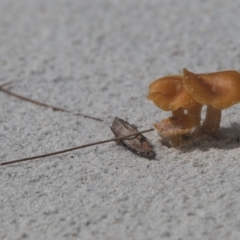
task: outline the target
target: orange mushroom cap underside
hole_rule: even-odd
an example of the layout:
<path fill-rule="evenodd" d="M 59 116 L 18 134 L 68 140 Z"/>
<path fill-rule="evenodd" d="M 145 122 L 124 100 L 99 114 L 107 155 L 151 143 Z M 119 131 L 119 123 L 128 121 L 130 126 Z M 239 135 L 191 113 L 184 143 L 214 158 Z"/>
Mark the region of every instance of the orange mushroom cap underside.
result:
<path fill-rule="evenodd" d="M 163 110 L 168 111 L 174 111 L 180 108 L 181 107 L 187 109 L 188 109 L 192 107 L 196 104 L 196 102 L 185 88 L 184 89 L 183 82 L 183 76 L 179 75 L 172 75 L 174 76 L 169 76 L 161 78 L 155 81 L 149 85 L 149 93 L 147 97 L 150 100 L 154 102 L 154 104 Z"/>
<path fill-rule="evenodd" d="M 164 119 L 161 122 L 154 124 L 155 127 L 159 133 L 165 136 L 173 136 L 185 134 L 190 132 L 193 127 L 195 127 L 195 121 L 193 117 L 188 114 L 186 114 L 179 118 L 171 117 Z"/>
<path fill-rule="evenodd" d="M 186 69 L 183 69 L 184 79 L 184 85 L 185 87 L 196 101 L 202 104 L 208 105 L 212 105 L 215 109 L 222 109 L 227 108 L 239 102 L 240 100 L 240 76 L 239 72 L 232 70 L 206 74 L 195 74 L 191 72 Z"/>

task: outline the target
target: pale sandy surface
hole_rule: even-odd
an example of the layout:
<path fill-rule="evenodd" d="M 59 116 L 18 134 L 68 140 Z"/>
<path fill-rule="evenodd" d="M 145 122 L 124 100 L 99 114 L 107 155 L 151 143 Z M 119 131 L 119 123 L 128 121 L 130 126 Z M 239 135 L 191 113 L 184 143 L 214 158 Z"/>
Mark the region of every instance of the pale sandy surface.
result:
<path fill-rule="evenodd" d="M 145 99 L 149 82 L 161 76 L 180 72 L 183 67 L 196 72 L 204 72 L 228 69 L 240 70 L 240 2 L 236 0 L 221 0 L 201 1 L 183 0 L 179 1 L 163 0 L 57 0 L 0 0 L 0 82 L 11 80 L 20 80 L 9 89 L 21 94 L 68 109 L 75 110 L 104 119 L 103 123 L 65 113 L 57 112 L 14 99 L 0 92 L 0 162 L 47 152 L 113 137 L 109 127 L 115 115 L 119 116 L 138 126 L 140 130 L 152 127 L 153 123 L 170 114 L 159 110 Z M 155 146 L 157 154 L 156 160 L 152 161 L 136 156 L 114 143 L 94 147 L 31 162 L 0 167 L 0 239 L 122 239 L 225 239 L 240 239 L 240 145 L 239 141 L 240 133 L 240 104 L 223 112 L 222 126 L 218 139 L 198 138 L 180 149 L 168 148 L 159 144 L 159 138 L 156 132 L 145 134 Z"/>

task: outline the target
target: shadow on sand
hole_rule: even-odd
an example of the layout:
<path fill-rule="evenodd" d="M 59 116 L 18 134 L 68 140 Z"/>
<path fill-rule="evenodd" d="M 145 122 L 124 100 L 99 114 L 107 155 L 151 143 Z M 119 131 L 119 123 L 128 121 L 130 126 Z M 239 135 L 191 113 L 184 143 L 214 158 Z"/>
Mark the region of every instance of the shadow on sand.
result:
<path fill-rule="evenodd" d="M 178 148 L 184 152 L 191 151 L 198 149 L 202 151 L 207 151 L 212 148 L 224 150 L 229 150 L 233 149 L 238 148 L 240 147 L 240 123 L 233 123 L 228 127 L 223 127 L 219 129 L 218 137 L 214 138 L 204 135 L 195 137 L 191 137 L 181 146 Z"/>

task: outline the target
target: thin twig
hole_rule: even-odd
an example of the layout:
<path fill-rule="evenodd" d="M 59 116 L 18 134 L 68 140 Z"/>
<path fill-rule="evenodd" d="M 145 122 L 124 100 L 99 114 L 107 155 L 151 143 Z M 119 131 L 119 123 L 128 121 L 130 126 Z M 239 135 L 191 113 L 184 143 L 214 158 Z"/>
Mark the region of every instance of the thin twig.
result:
<path fill-rule="evenodd" d="M 9 161 L 1 163 L 0 164 L 1 165 L 7 165 L 20 162 L 32 160 L 39 158 L 42 158 L 59 154 L 65 153 L 70 151 L 74 151 L 75 150 L 92 146 L 97 145 L 114 141 L 117 141 L 127 139 L 127 138 L 139 135 L 139 134 L 149 132 L 155 130 L 152 128 L 147 130 L 141 131 L 137 133 L 132 134 L 118 138 L 110 139 L 102 141 L 100 141 L 92 143 L 79 146 L 58 151 L 50 153 L 34 156 L 31 157 L 14 160 Z"/>
<path fill-rule="evenodd" d="M 13 83 L 15 81 L 11 80 L 13 81 L 10 81 L 0 84 L 0 89 L 4 87 Z"/>
<path fill-rule="evenodd" d="M 71 111 L 61 108 L 57 107 L 44 103 L 34 100 L 18 94 L 3 88 L 2 84 L 0 87 L 0 91 L 1 91 L 9 95 L 13 96 L 22 100 L 30 102 L 37 105 L 45 107 L 50 108 L 55 111 L 60 111 L 64 112 L 71 113 L 78 116 L 83 116 L 83 117 L 92 119 L 98 121 L 103 121 L 102 119 L 98 118 L 83 114 L 79 113 L 74 113 Z"/>

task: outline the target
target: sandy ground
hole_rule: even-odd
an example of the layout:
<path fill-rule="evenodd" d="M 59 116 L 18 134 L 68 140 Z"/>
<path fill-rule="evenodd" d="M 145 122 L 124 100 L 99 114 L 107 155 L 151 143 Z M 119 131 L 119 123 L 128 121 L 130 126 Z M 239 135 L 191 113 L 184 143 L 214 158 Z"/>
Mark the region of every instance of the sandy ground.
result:
<path fill-rule="evenodd" d="M 0 5 L 0 82 L 18 80 L 7 89 L 43 102 L 103 119 L 103 122 L 51 110 L 22 101 L 0 92 L 0 162 L 62 149 L 114 137 L 109 127 L 116 115 L 136 125 L 141 130 L 152 127 L 153 123 L 171 115 L 156 108 L 146 97 L 149 83 L 162 76 L 181 73 L 183 66 L 195 72 L 209 72 L 227 69 L 240 70 L 239 26 L 240 18 L 240 2 L 236 0 L 189 1 L 155 0 L 58 0 L 1 0 Z M 240 186 L 239 145 L 240 129 L 239 120 L 240 104 L 223 111 L 221 126 L 217 139 L 203 137 L 191 140 L 179 149 L 169 148 L 160 144 L 158 134 L 154 132 L 145 134 L 154 146 L 157 156 L 153 161 L 137 156 L 115 143 L 106 144 L 29 162 L 0 167 L 0 239 L 138 239 L 219 239 L 240 239 Z"/>

